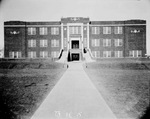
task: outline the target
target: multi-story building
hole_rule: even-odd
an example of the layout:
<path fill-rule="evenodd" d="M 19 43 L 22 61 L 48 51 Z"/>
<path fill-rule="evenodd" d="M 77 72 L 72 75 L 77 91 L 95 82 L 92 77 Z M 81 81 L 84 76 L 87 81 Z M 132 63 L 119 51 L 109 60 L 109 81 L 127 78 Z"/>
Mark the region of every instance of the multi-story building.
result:
<path fill-rule="evenodd" d="M 137 20 L 115 21 L 92 21 L 88 18 L 77 17 L 73 18 L 72 16 L 67 18 L 61 18 L 61 21 L 49 22 L 34 22 L 12 21 L 8 21 L 4 23 L 4 40 L 5 44 L 4 55 L 5 57 L 14 58 L 38 58 L 59 57 L 62 50 L 67 51 L 73 59 L 80 59 L 80 58 L 84 52 L 84 48 L 88 50 L 93 58 L 106 58 L 135 57 L 144 57 L 146 53 L 146 20 Z"/>

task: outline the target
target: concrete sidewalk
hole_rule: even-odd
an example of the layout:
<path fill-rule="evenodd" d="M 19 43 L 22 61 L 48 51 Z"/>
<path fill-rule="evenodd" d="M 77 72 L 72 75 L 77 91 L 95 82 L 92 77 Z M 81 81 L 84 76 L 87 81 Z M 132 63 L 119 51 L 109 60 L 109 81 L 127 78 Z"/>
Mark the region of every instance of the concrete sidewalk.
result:
<path fill-rule="evenodd" d="M 98 91 L 92 83 L 87 75 L 83 69 L 82 64 L 81 62 L 71 62 L 73 63 L 68 63 L 69 67 L 68 69 L 57 84 L 50 93 L 40 106 L 32 117 L 31 119 L 116 119 L 115 115 L 112 112 Z"/>

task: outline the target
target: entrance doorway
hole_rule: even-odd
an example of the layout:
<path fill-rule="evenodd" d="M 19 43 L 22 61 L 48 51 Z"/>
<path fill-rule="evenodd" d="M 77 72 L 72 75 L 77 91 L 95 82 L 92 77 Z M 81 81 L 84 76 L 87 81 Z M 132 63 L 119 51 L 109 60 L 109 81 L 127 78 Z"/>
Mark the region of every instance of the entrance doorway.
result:
<path fill-rule="evenodd" d="M 77 40 L 72 40 L 72 49 L 79 49 L 79 41 Z"/>
<path fill-rule="evenodd" d="M 72 56 L 72 61 L 79 61 L 80 57 L 79 58 L 79 53 L 73 53 Z"/>

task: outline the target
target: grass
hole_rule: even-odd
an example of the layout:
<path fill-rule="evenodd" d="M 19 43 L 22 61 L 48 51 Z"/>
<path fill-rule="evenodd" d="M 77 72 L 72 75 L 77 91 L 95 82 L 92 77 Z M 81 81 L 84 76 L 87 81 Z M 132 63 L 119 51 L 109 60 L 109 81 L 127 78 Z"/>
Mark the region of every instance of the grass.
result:
<path fill-rule="evenodd" d="M 56 84 L 65 71 L 66 69 L 63 64 L 55 63 L 56 62 L 41 61 L 43 60 L 37 61 L 33 61 L 35 60 L 29 61 L 25 61 L 19 60 L 21 61 L 1 61 L 0 64 L 0 118 L 3 119 L 28 119 L 32 116 L 35 111 L 39 106 L 43 100 Z"/>
<path fill-rule="evenodd" d="M 110 59 L 108 60 L 100 60 L 94 63 L 88 63 L 86 68 L 85 69 L 90 78 L 97 88 L 109 106 L 115 114 L 116 115 L 118 119 L 140 119 L 144 113 L 144 112 L 149 105 L 150 89 L 150 83 L 149 85 L 150 79 L 150 72 L 149 68 L 150 64 L 150 61 L 133 59 L 120 59 L 114 60 Z"/>

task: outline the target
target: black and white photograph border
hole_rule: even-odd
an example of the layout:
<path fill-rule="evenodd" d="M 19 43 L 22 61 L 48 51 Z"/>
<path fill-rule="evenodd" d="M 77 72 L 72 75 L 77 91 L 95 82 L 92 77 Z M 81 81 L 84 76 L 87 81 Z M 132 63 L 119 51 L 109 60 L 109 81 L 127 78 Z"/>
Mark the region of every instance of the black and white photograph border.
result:
<path fill-rule="evenodd" d="M 102 119 L 147 119 L 150 115 L 150 45 L 150 13 L 150 0 L 0 0 L 0 119 Z"/>

